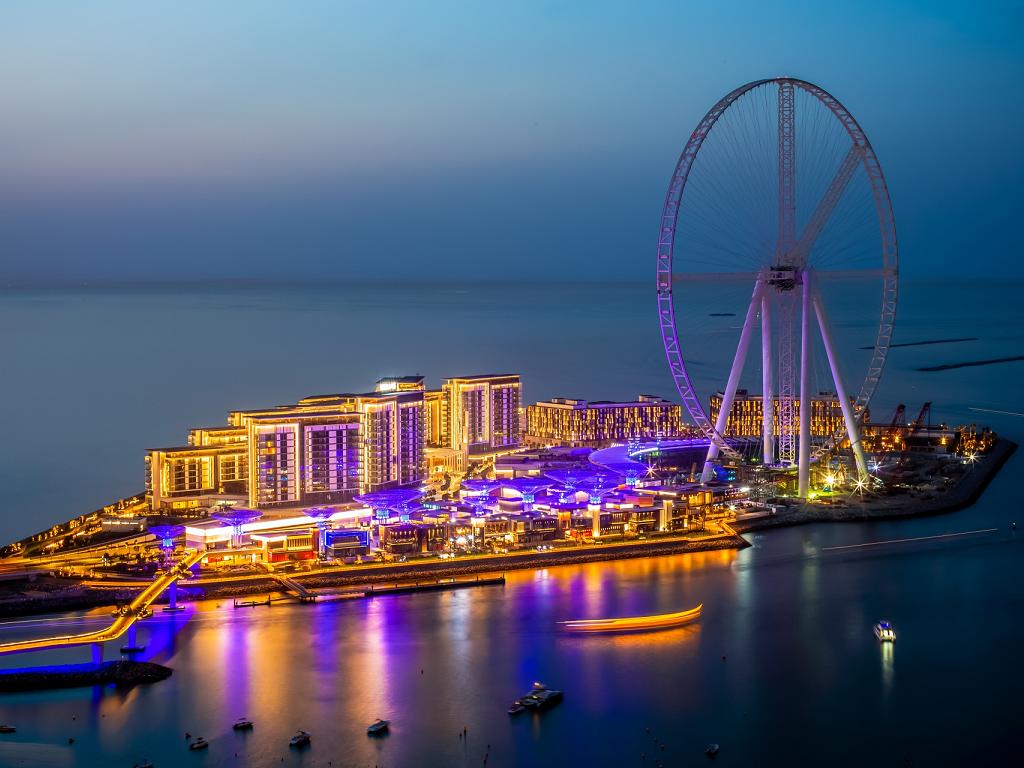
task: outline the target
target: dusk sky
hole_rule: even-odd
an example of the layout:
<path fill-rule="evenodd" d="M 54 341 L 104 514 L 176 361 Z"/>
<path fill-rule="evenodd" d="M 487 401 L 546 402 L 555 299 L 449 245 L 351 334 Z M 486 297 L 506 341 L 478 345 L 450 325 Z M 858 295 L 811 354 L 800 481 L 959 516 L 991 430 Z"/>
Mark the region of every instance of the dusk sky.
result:
<path fill-rule="evenodd" d="M 781 74 L 818 82 L 845 103 L 864 126 L 887 174 L 897 219 L 904 275 L 1023 273 L 1020 180 L 1024 173 L 1024 10 L 1015 2 L 719 3 L 244 2 L 110 3 L 28 3 L 6 5 L 0 27 L 0 283 L 227 278 L 527 278 L 541 273 L 560 278 L 651 280 L 660 206 L 677 155 L 700 117 L 718 98 L 742 82 Z"/>

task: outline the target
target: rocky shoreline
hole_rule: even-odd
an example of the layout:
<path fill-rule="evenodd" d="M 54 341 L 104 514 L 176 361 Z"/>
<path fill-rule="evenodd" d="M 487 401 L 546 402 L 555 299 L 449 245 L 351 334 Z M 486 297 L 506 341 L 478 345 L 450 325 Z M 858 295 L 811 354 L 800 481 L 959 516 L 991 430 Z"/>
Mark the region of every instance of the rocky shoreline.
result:
<path fill-rule="evenodd" d="M 980 458 L 976 466 L 953 487 L 931 498 L 920 498 L 905 494 L 896 497 L 879 499 L 845 507 L 828 508 L 817 506 L 812 508 L 794 507 L 784 513 L 772 516 L 735 522 L 731 525 L 738 534 L 774 528 L 821 522 L 860 522 L 929 516 L 957 511 L 970 506 L 977 501 L 992 480 L 1018 448 L 1017 443 L 1000 437 L 989 452 Z"/>
<path fill-rule="evenodd" d="M 162 665 L 149 662 L 122 660 L 103 663 L 98 666 L 92 664 L 70 665 L 7 671 L 0 672 L 0 693 L 10 693 L 112 684 L 124 688 L 161 681 L 169 677 L 173 670 Z"/>

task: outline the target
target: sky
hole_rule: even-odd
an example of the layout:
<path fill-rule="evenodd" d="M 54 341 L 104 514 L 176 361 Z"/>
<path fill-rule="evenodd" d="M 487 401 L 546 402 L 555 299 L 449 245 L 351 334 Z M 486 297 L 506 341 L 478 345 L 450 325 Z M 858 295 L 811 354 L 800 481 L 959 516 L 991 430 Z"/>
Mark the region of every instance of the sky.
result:
<path fill-rule="evenodd" d="M 526 278 L 652 280 L 661 204 L 675 161 L 691 130 L 716 99 L 745 81 L 785 74 L 816 82 L 844 101 L 868 133 L 887 176 L 896 216 L 904 275 L 1022 275 L 1021 180 L 1024 176 L 1024 5 L 1011 2 L 563 2 L 266 2 L 255 0 L 60 3 L 34 0 L 0 8 L 0 283 L 216 280 L 482 279 Z"/>

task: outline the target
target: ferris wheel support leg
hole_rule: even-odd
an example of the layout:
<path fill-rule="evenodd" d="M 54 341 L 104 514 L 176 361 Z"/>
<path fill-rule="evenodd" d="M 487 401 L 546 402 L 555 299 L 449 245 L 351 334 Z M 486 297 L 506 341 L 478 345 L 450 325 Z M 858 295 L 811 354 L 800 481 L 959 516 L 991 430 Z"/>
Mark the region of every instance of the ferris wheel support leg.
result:
<path fill-rule="evenodd" d="M 868 476 L 867 467 L 857 424 L 851 404 L 839 373 L 838 360 L 835 354 L 828 321 L 820 295 L 815 291 L 812 300 L 833 379 L 854 455 L 859 479 L 863 482 Z"/>
<path fill-rule="evenodd" d="M 718 441 L 724 434 L 748 350 L 753 327 L 764 291 L 764 280 L 759 277 L 755 284 L 750 304 L 748 308 L 722 401 L 715 427 L 715 435 L 711 441 L 700 481 L 707 482 L 714 478 L 713 465 L 719 454 L 720 448 Z"/>
<path fill-rule="evenodd" d="M 810 394 L 810 374 L 811 336 L 810 332 L 811 294 L 811 270 L 805 269 L 802 274 L 801 319 L 800 391 L 799 398 L 798 497 L 806 498 L 809 491 L 811 399 Z"/>
<path fill-rule="evenodd" d="M 774 401 L 773 370 L 774 362 L 772 352 L 770 294 L 765 290 L 761 300 L 761 332 L 762 354 L 762 402 L 763 422 L 762 426 L 763 442 L 763 462 L 766 467 L 774 464 L 774 449 L 775 445 L 774 424 Z"/>

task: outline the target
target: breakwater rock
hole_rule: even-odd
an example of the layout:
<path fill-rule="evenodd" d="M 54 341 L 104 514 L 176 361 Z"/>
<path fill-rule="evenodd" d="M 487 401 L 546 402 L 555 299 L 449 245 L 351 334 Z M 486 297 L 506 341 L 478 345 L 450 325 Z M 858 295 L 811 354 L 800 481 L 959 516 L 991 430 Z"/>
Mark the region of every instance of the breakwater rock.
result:
<path fill-rule="evenodd" d="M 172 669 L 156 663 L 125 660 L 107 662 L 100 665 L 89 664 L 53 666 L 12 670 L 0 672 L 0 693 L 6 693 L 113 684 L 119 687 L 132 687 L 136 685 L 154 683 L 168 678 L 172 673 Z"/>

